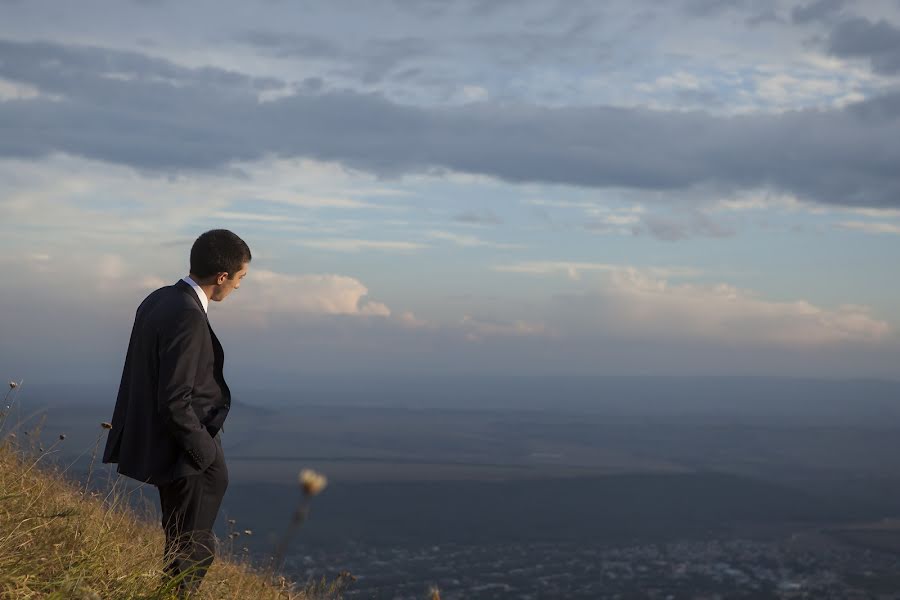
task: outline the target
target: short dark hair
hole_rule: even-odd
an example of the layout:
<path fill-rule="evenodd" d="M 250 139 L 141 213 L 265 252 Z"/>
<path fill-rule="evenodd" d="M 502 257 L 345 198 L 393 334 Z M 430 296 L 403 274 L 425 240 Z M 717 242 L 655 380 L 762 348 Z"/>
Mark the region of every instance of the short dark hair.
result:
<path fill-rule="evenodd" d="M 251 261 L 251 253 L 247 244 L 239 237 L 231 231 L 224 229 L 213 229 L 202 234 L 195 240 L 190 253 L 190 272 L 200 278 L 205 278 L 226 271 L 231 279 L 242 268 L 243 264 Z"/>

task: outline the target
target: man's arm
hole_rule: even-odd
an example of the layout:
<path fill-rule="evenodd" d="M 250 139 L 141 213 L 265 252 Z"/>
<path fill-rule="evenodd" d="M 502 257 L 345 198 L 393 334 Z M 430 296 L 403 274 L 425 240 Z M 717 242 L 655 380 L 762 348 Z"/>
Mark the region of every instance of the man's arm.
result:
<path fill-rule="evenodd" d="M 208 335 L 208 325 L 202 314 L 197 311 L 186 310 L 179 315 L 174 327 L 166 332 L 160 332 L 159 358 L 158 409 L 167 424 L 171 434 L 199 468 L 204 471 L 215 459 L 216 449 L 214 441 L 197 417 L 192 407 L 192 397 L 193 387 L 203 345 L 204 336 Z"/>

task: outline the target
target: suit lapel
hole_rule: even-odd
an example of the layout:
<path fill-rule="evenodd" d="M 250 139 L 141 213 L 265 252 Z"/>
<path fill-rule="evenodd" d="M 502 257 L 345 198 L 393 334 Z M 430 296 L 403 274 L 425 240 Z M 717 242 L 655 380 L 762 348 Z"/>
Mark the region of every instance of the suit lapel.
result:
<path fill-rule="evenodd" d="M 207 313 L 193 287 L 182 279 L 177 281 L 174 286 L 190 296 L 196 303 L 206 318 L 209 331 L 213 347 L 215 375 L 217 380 L 221 383 L 226 400 L 226 406 L 230 406 L 230 391 L 225 381 L 222 373 L 224 361 L 224 351 L 209 321 Z"/>

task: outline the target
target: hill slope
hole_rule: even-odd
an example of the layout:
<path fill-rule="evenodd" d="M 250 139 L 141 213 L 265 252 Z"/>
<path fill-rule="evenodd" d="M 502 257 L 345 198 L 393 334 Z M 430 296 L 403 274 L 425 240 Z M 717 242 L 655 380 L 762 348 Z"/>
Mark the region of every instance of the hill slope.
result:
<path fill-rule="evenodd" d="M 127 507 L 125 500 L 114 488 L 105 498 L 96 493 L 85 494 L 80 486 L 40 458 L 16 451 L 9 443 L 0 442 L 0 597 L 11 600 L 42 598 L 88 600 L 133 598 L 147 600 L 171 597 L 163 585 L 162 532 L 160 527 Z M 304 590 L 268 582 L 266 577 L 235 558 L 218 557 L 205 578 L 199 598 L 224 599 L 296 600 L 323 597 L 339 597 L 344 580 L 307 586 Z"/>

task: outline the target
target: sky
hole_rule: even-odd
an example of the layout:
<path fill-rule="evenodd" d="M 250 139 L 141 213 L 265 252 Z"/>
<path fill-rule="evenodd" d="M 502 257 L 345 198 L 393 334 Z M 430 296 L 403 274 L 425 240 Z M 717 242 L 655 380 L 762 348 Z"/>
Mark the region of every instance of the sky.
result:
<path fill-rule="evenodd" d="M 230 228 L 250 244 L 254 261 L 239 291 L 210 310 L 211 322 L 226 349 L 226 375 L 246 382 L 286 384 L 308 374 L 685 375 L 747 375 L 898 379 L 900 340 L 900 0 L 560 0 L 96 1 L 0 0 L 0 376 L 58 382 L 114 381 L 119 375 L 136 306 L 146 294 L 187 274 L 191 242 L 210 228 Z"/>

